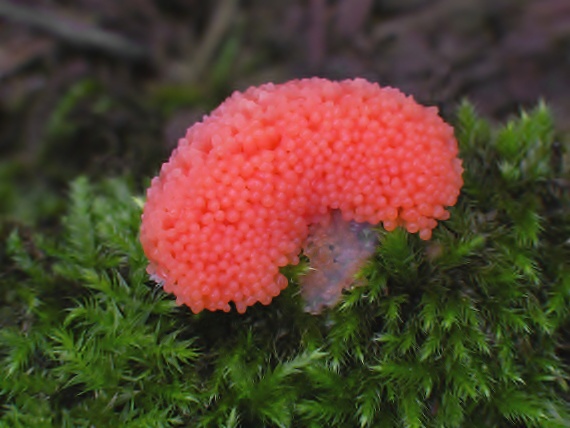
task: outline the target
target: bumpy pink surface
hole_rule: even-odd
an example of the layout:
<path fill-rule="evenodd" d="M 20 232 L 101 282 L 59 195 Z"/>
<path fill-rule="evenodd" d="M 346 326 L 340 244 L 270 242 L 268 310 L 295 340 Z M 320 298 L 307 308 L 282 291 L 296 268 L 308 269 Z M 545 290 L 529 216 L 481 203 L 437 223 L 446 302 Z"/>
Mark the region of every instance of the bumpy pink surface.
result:
<path fill-rule="evenodd" d="M 454 205 L 462 185 L 462 169 L 452 128 L 439 118 L 436 108 L 421 106 L 394 88 L 383 88 L 362 79 L 335 82 L 314 78 L 250 88 L 242 93 L 236 92 L 201 122 L 191 127 L 148 190 L 141 230 L 141 243 L 150 262 L 148 272 L 164 284 L 164 289 L 176 295 L 178 303 L 188 305 L 195 314 L 203 309 L 228 311 L 232 300 L 240 313 L 257 302 L 267 304 L 287 286 L 287 279 L 279 273 L 279 267 L 298 262 L 298 255 L 308 235 L 308 226 L 327 217 L 330 210 L 339 209 L 344 219 L 383 225 L 387 231 L 400 225 L 428 240 L 437 220 L 447 219 L 449 214 L 444 207 Z"/>

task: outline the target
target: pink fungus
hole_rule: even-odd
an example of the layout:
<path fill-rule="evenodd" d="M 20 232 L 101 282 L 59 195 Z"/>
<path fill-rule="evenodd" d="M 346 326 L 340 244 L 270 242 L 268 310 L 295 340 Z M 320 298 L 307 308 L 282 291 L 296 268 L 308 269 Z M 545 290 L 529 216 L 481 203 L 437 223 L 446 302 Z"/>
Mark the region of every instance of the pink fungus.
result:
<path fill-rule="evenodd" d="M 387 231 L 401 226 L 425 240 L 429 239 L 437 220 L 446 220 L 449 214 L 445 207 L 455 205 L 462 183 L 462 168 L 452 128 L 439 117 L 435 108 L 421 106 L 398 90 L 359 79 L 336 82 L 318 78 L 248 88 L 244 93 L 236 92 L 200 122 L 191 127 L 149 188 L 142 218 L 141 243 L 150 263 L 147 271 L 182 303 L 196 313 L 204 309 L 229 311 L 232 301 L 240 313 L 257 302 L 267 304 L 289 284 L 278 268 L 286 264 L 296 264 L 303 245 L 315 272 L 300 280 L 308 311 L 315 312 L 338 301 L 343 288 L 351 286 L 354 274 L 373 251 L 373 241 L 362 236 L 366 226 L 358 224 L 383 225 Z"/>

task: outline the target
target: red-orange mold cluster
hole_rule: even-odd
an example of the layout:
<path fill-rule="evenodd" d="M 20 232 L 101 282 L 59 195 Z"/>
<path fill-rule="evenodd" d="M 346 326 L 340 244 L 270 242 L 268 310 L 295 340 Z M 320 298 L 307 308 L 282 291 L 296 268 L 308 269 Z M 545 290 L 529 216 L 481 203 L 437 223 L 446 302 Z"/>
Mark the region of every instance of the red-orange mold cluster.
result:
<path fill-rule="evenodd" d="M 298 255 L 309 233 L 309 225 L 323 221 L 331 210 L 340 210 L 343 220 L 377 224 L 381 222 L 387 231 L 400 225 L 428 240 L 437 220 L 447 219 L 449 214 L 444 207 L 454 205 L 462 185 L 462 169 L 452 128 L 439 117 L 435 107 L 423 107 L 396 89 L 384 88 L 362 79 L 335 82 L 317 78 L 251 87 L 243 93 L 236 92 L 201 122 L 191 127 L 148 190 L 141 228 L 141 243 L 150 262 L 148 271 L 177 297 L 178 303 L 188 305 L 195 314 L 203 309 L 228 311 L 232 300 L 240 313 L 257 302 L 267 304 L 287 286 L 287 279 L 279 273 L 279 267 L 298 263 Z"/>

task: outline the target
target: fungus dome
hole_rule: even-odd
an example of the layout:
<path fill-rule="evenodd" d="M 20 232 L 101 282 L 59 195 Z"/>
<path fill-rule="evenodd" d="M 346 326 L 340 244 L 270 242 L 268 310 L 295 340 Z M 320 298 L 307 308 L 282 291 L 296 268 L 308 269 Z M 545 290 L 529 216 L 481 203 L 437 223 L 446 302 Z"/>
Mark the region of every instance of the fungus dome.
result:
<path fill-rule="evenodd" d="M 332 224 L 335 230 L 341 230 L 331 213 L 338 212 L 343 222 L 381 224 L 388 232 L 399 226 L 428 240 L 438 221 L 449 217 L 446 207 L 454 205 L 462 185 L 462 168 L 452 128 L 439 117 L 435 107 L 423 107 L 398 90 L 359 79 L 336 82 L 318 78 L 312 78 L 248 88 L 244 93 L 235 92 L 209 115 L 189 129 L 148 189 L 143 215 L 140 238 L 149 263 L 148 272 L 182 303 L 196 313 L 204 309 L 229 311 L 232 301 L 240 313 L 257 302 L 268 304 L 289 283 L 278 268 L 299 262 L 298 256 L 304 244 L 309 247 L 316 242 L 308 236 L 316 224 Z"/>

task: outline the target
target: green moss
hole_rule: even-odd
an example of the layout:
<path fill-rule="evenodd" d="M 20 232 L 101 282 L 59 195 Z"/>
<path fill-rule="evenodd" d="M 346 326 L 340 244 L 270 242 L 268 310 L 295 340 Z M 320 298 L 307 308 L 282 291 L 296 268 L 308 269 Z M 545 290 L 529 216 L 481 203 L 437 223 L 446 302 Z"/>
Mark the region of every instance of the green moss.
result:
<path fill-rule="evenodd" d="M 141 205 L 122 178 L 93 184 L 83 177 L 72 182 L 67 211 L 57 234 L 13 230 L 9 235 L 2 264 L 0 355 L 0 427 L 148 426 L 239 427 L 257 426 L 464 427 L 514 426 L 565 427 L 570 419 L 568 380 L 570 301 L 570 196 L 563 178 L 569 175 L 568 155 L 555 150 L 551 116 L 544 104 L 495 130 L 466 102 L 458 109 L 457 132 L 465 168 L 465 188 L 449 220 L 441 224 L 427 243 L 400 230 L 390 233 L 379 231 L 380 243 L 376 254 L 359 275 L 369 284 L 349 291 L 338 306 L 316 317 L 303 312 L 296 280 L 302 268 L 286 269 L 293 282 L 270 306 L 251 307 L 245 315 L 206 312 L 196 315 L 176 306 L 145 274 L 146 260 L 137 241 Z"/>

